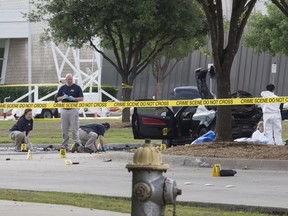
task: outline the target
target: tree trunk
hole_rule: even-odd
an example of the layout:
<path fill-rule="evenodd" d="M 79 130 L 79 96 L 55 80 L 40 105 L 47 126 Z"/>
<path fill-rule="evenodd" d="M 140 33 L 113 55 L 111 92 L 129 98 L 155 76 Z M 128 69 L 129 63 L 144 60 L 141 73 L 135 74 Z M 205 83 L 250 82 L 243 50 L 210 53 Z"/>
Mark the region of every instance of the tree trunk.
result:
<path fill-rule="evenodd" d="M 175 63 L 169 71 L 167 71 L 169 65 L 171 60 L 171 58 L 159 57 L 157 59 L 156 57 L 152 63 L 152 73 L 155 79 L 156 79 L 155 98 L 158 100 L 162 99 L 162 94 L 163 82 L 166 77 L 167 76 L 168 76 L 175 67 L 178 61 L 175 62 Z"/>
<path fill-rule="evenodd" d="M 156 87 L 155 92 L 156 90 L 155 99 L 157 100 L 161 100 L 162 96 L 162 89 L 163 81 L 161 80 L 162 81 L 159 80 L 156 85 Z"/>
<path fill-rule="evenodd" d="M 231 18 L 228 17 L 230 23 L 227 43 L 224 43 L 224 23 L 223 16 L 222 1 L 208 0 L 196 0 L 202 7 L 205 13 L 210 31 L 212 50 L 217 79 L 217 98 L 222 99 L 227 99 L 226 102 L 230 102 L 228 98 L 231 98 L 230 85 L 230 74 L 233 61 L 238 50 L 243 31 L 249 17 L 255 5 L 257 0 L 231 0 L 232 4 Z M 221 141 L 231 141 L 232 137 L 231 120 L 232 120 L 231 111 L 231 106 L 218 106 L 216 120 L 216 140 Z"/>
<path fill-rule="evenodd" d="M 157 84 L 156 82 L 155 95 L 155 99 L 159 100 L 162 99 L 162 89 L 164 77 L 163 75 L 163 71 L 158 71 L 158 79 L 156 79 Z"/>
<path fill-rule="evenodd" d="M 122 111 L 122 120 L 123 124 L 125 122 L 130 122 L 130 108 L 124 108 Z M 132 88 L 122 88 L 123 97 L 123 101 L 129 101 L 130 99 L 131 94 L 132 92 Z"/>
<path fill-rule="evenodd" d="M 230 79 L 230 75 L 231 67 L 233 62 L 233 58 L 231 55 L 230 58 L 227 55 L 224 62 L 221 66 L 220 64 L 216 66 L 217 68 L 217 98 L 222 99 L 228 99 L 223 103 L 228 105 L 223 106 L 223 105 L 217 107 L 216 122 L 216 140 L 219 141 L 232 141 L 232 127 L 231 123 L 232 119 L 231 110 L 231 106 L 229 106 L 230 97 L 231 99 Z"/>

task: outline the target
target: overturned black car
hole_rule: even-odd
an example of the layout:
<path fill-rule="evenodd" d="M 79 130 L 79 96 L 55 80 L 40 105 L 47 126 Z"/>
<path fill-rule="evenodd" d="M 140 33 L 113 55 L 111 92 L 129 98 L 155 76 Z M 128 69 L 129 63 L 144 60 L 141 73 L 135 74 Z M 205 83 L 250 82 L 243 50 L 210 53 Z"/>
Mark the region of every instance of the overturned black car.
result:
<path fill-rule="evenodd" d="M 166 141 L 167 146 L 186 144 L 190 143 L 197 138 L 210 130 L 215 130 L 216 122 L 216 117 L 217 107 L 208 107 L 208 109 L 204 106 L 186 106 L 174 111 L 168 107 L 134 108 L 134 112 L 132 116 L 132 126 L 133 134 L 135 139 L 144 139 L 148 138 L 153 139 L 161 139 Z M 255 105 L 240 105 L 231 107 L 232 117 L 232 135 L 233 139 L 244 137 L 250 137 L 255 130 L 258 122 L 262 119 L 262 113 L 261 109 Z M 203 95 L 209 98 L 214 96 L 211 94 L 203 93 L 203 91 L 209 91 L 207 86 L 203 86 L 203 80 L 197 83 L 201 83 L 201 88 L 197 85 L 199 93 L 204 100 Z M 230 96 L 235 97 L 252 97 L 252 95 L 244 91 L 238 91 Z M 206 78 L 206 73 L 205 76 L 201 76 L 201 79 Z"/>

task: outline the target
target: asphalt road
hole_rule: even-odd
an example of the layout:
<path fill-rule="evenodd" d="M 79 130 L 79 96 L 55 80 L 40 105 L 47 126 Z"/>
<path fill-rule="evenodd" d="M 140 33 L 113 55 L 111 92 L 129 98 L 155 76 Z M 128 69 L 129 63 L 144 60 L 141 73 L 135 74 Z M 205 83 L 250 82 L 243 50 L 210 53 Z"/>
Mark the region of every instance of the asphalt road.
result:
<path fill-rule="evenodd" d="M 66 159 L 60 158 L 58 153 L 34 153 L 31 160 L 26 160 L 27 153 L 9 154 L 6 152 L 0 152 L 0 165 L 1 169 L 0 182 L 0 188 L 19 189 L 84 193 L 112 196 L 127 197 L 131 197 L 132 179 L 132 175 L 125 167 L 127 163 L 132 161 L 133 154 L 124 152 L 111 152 L 104 154 L 90 154 L 68 153 Z M 277 208 L 282 208 L 287 210 L 288 190 L 287 184 L 288 172 L 284 170 L 264 170 L 265 167 L 261 166 L 262 170 L 242 169 L 235 169 L 238 173 L 233 177 L 212 177 L 212 168 L 203 168 L 198 166 L 189 165 L 183 166 L 183 161 L 187 161 L 187 158 L 171 156 L 163 156 L 163 162 L 170 164 L 170 169 L 163 175 L 169 178 L 176 180 L 178 188 L 182 189 L 182 195 L 177 197 L 177 201 L 202 202 L 208 205 L 212 203 L 228 204 Z M 230 162 L 235 167 L 235 160 L 223 162 L 222 167 L 228 168 Z M 66 165 L 65 159 L 80 163 L 73 165 Z M 203 160 L 195 158 L 198 162 Z"/>

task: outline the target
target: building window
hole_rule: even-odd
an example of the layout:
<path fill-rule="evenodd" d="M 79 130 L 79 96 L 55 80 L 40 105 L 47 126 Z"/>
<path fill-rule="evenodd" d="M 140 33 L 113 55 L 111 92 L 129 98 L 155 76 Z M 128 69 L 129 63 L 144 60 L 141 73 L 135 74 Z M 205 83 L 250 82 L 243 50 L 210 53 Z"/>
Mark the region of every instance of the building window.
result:
<path fill-rule="evenodd" d="M 5 48 L 5 40 L 1 39 L 0 40 L 0 82 L 1 84 L 3 69 L 4 58 Z"/>
<path fill-rule="evenodd" d="M 9 39 L 0 39 L 0 84 L 4 84 L 5 80 L 6 70 L 7 66 L 8 52 L 9 43 Z"/>

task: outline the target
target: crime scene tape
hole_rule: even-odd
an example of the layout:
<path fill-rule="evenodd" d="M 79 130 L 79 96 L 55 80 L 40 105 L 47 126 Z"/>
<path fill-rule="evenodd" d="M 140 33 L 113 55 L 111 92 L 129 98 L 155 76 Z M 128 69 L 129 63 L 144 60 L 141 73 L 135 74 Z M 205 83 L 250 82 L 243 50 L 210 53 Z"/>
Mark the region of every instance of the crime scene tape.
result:
<path fill-rule="evenodd" d="M 107 102 L 84 102 L 62 103 L 47 102 L 37 103 L 0 103 L 0 109 L 25 108 L 40 108 L 44 109 L 63 108 L 114 108 L 116 107 L 119 108 L 142 107 L 171 107 L 176 106 L 174 107 L 181 106 L 198 106 L 202 105 L 209 106 L 214 106 L 237 105 L 247 105 L 260 104 L 283 103 L 288 103 L 288 97 L 284 97 L 266 98 L 259 97 L 257 98 L 238 98 L 216 99 L 190 100 L 159 100 L 137 101 L 129 101 Z"/>
<path fill-rule="evenodd" d="M 122 83 L 122 88 L 131 88 L 132 90 L 133 86 L 134 85 L 130 85 L 123 83 Z"/>

